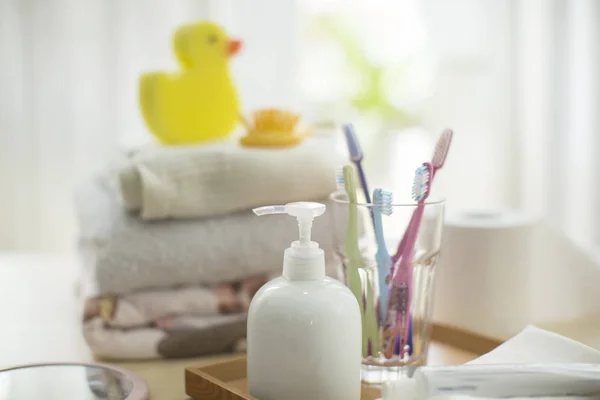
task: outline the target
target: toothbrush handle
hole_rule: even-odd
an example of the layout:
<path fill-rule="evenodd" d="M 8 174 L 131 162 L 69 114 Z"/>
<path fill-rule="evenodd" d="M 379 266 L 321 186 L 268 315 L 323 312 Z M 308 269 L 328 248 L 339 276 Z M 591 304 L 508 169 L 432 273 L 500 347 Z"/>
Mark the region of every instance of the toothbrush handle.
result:
<path fill-rule="evenodd" d="M 405 347 L 412 341 L 409 337 L 410 331 L 409 329 L 410 325 L 410 312 L 412 296 L 412 283 L 408 285 L 407 291 L 408 289 L 406 308 L 403 310 L 401 323 L 398 327 L 400 335 L 400 355 L 403 359 L 406 351 Z M 411 281 L 412 279 L 412 273 L 411 275 Z"/>
<path fill-rule="evenodd" d="M 389 359 L 394 355 L 395 339 L 401 332 L 400 327 L 409 311 L 408 307 L 409 305 L 409 286 L 403 278 L 402 281 L 399 281 L 392 283 L 390 293 L 387 316 L 386 320 L 383 327 L 383 344 L 382 349 L 385 357 Z"/>
<path fill-rule="evenodd" d="M 393 272 L 394 267 L 402 255 L 405 250 L 405 245 L 407 233 L 412 229 L 415 229 L 411 226 L 414 224 L 415 216 L 419 208 L 419 204 L 415 210 L 414 210 L 408 225 L 402 238 L 397 248 L 396 253 L 392 257 L 392 266 L 391 268 Z M 431 184 L 433 184 L 433 180 L 436 173 L 439 169 L 432 165 L 431 180 Z M 419 223 L 420 225 L 420 220 Z"/>
<path fill-rule="evenodd" d="M 358 175 L 365 198 L 367 204 L 371 204 L 371 199 L 369 190 L 366 179 L 366 176 L 362 167 L 362 163 L 359 161 L 355 163 Z"/>
<path fill-rule="evenodd" d="M 412 257 L 413 259 L 414 248 L 420 227 L 420 223 L 424 210 L 424 206 L 422 202 L 417 206 L 405 235 L 400 263 L 394 272 L 391 286 L 401 288 L 402 295 L 398 294 L 398 299 L 395 299 L 395 306 L 397 311 L 396 316 L 394 335 L 388 339 L 388 345 L 391 349 L 387 348 L 388 352 L 393 351 L 393 339 L 400 334 L 400 355 L 404 358 L 405 350 L 405 345 L 412 342 L 412 338 L 408 337 L 410 333 L 410 310 L 412 298 L 413 270 Z M 393 299 L 390 298 L 390 304 L 394 304 Z M 390 309 L 387 314 L 390 315 Z"/>
<path fill-rule="evenodd" d="M 410 309 L 411 309 L 413 293 L 413 270 L 414 266 L 412 262 L 416 241 L 420 230 L 420 226 L 425 207 L 421 201 L 418 205 L 413 215 L 413 220 L 411 224 L 411 230 L 408 235 L 406 246 L 409 246 L 405 250 L 407 258 L 402 260 L 399 268 L 405 270 L 406 278 L 405 278 L 408 283 L 408 296 L 407 300 L 406 313 L 403 317 L 402 326 L 402 333 L 400 343 L 400 353 L 401 357 L 405 357 L 406 345 L 410 346 L 407 353 L 412 354 L 413 350 L 413 339 L 412 335 Z"/>
<path fill-rule="evenodd" d="M 407 268 L 404 265 L 399 268 L 405 271 L 400 283 L 393 284 L 389 299 L 390 309 L 387 313 L 387 319 L 383 331 L 383 351 L 385 356 L 389 359 L 395 354 L 404 357 L 405 351 L 405 345 L 412 346 L 412 341 L 410 329 L 410 313 L 412 294 L 412 268 Z M 408 350 L 411 351 L 412 347 Z"/>
<path fill-rule="evenodd" d="M 408 346 L 408 354 L 409 356 L 413 354 L 413 348 L 414 350 L 413 343 L 413 321 L 411 316 L 408 320 L 408 336 L 406 342 Z M 400 334 L 396 335 L 396 339 L 394 347 L 394 355 L 400 356 L 401 355 L 401 351 Z"/>
<path fill-rule="evenodd" d="M 358 242 L 358 213 L 356 203 L 350 203 L 349 205 L 348 224 L 345 241 L 345 249 L 348 262 L 347 269 L 347 273 L 348 285 L 358 301 L 362 316 L 364 312 L 364 307 L 362 285 L 358 270 L 361 264 L 361 255 Z"/>
<path fill-rule="evenodd" d="M 378 320 L 382 322 L 386 319 L 388 299 L 388 286 L 386 280 L 390 270 L 390 261 L 391 259 L 387 249 L 383 232 L 383 224 L 381 212 L 379 208 L 375 207 L 373 210 L 373 219 L 377 249 L 376 257 L 378 278 L 379 294 L 377 303 L 378 315 Z"/>
<path fill-rule="evenodd" d="M 392 257 L 391 270 L 391 274 L 392 276 L 396 265 L 400 259 L 406 251 L 412 251 L 412 249 L 407 249 L 406 246 L 407 237 L 414 228 L 413 226 L 415 222 L 415 214 L 417 213 L 417 209 L 415 209 L 407 227 L 402 238 L 397 247 L 396 252 Z"/>

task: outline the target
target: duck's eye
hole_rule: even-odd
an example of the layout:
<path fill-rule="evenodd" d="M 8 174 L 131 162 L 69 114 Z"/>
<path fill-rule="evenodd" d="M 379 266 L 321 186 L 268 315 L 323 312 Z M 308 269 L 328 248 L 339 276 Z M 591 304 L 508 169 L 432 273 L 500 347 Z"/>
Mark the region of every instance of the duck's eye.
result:
<path fill-rule="evenodd" d="M 208 38 L 208 43 L 211 44 L 215 44 L 217 41 L 217 37 L 214 35 L 209 35 Z"/>

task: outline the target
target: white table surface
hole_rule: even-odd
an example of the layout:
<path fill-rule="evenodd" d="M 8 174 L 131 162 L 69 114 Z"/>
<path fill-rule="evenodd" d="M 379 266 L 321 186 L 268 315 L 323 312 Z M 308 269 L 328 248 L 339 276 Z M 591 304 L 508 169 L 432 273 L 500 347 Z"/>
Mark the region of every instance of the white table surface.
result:
<path fill-rule="evenodd" d="M 29 363 L 56 361 L 86 362 L 93 359 L 83 338 L 81 327 L 81 312 L 76 290 L 78 277 L 75 259 L 67 256 L 41 255 L 31 255 L 0 253 L 0 331 L 0 368 Z"/>

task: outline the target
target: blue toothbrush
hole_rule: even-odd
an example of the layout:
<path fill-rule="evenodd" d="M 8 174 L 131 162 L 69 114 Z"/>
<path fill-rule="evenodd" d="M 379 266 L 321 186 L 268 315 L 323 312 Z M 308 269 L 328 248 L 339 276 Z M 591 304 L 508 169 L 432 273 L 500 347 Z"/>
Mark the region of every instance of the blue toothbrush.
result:
<path fill-rule="evenodd" d="M 387 316 L 388 294 L 388 289 L 387 278 L 390 271 L 391 263 L 391 257 L 386 247 L 383 229 L 382 214 L 391 215 L 393 210 L 392 205 L 392 193 L 381 189 L 375 189 L 373 192 L 373 220 L 375 235 L 377 246 L 376 259 L 378 270 L 379 292 L 379 317 L 382 326 Z"/>

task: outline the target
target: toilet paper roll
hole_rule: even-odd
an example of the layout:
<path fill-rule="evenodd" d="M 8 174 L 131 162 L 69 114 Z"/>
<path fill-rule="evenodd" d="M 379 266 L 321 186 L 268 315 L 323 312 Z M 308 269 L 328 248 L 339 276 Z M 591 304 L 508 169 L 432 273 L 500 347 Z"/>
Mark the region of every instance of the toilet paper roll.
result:
<path fill-rule="evenodd" d="M 530 275 L 532 264 L 532 252 L 533 230 L 537 221 L 528 215 L 514 211 L 464 211 L 447 214 L 440 261 L 437 266 L 434 307 L 434 321 L 502 340 L 510 338 L 521 330 L 528 324 L 530 317 Z"/>

